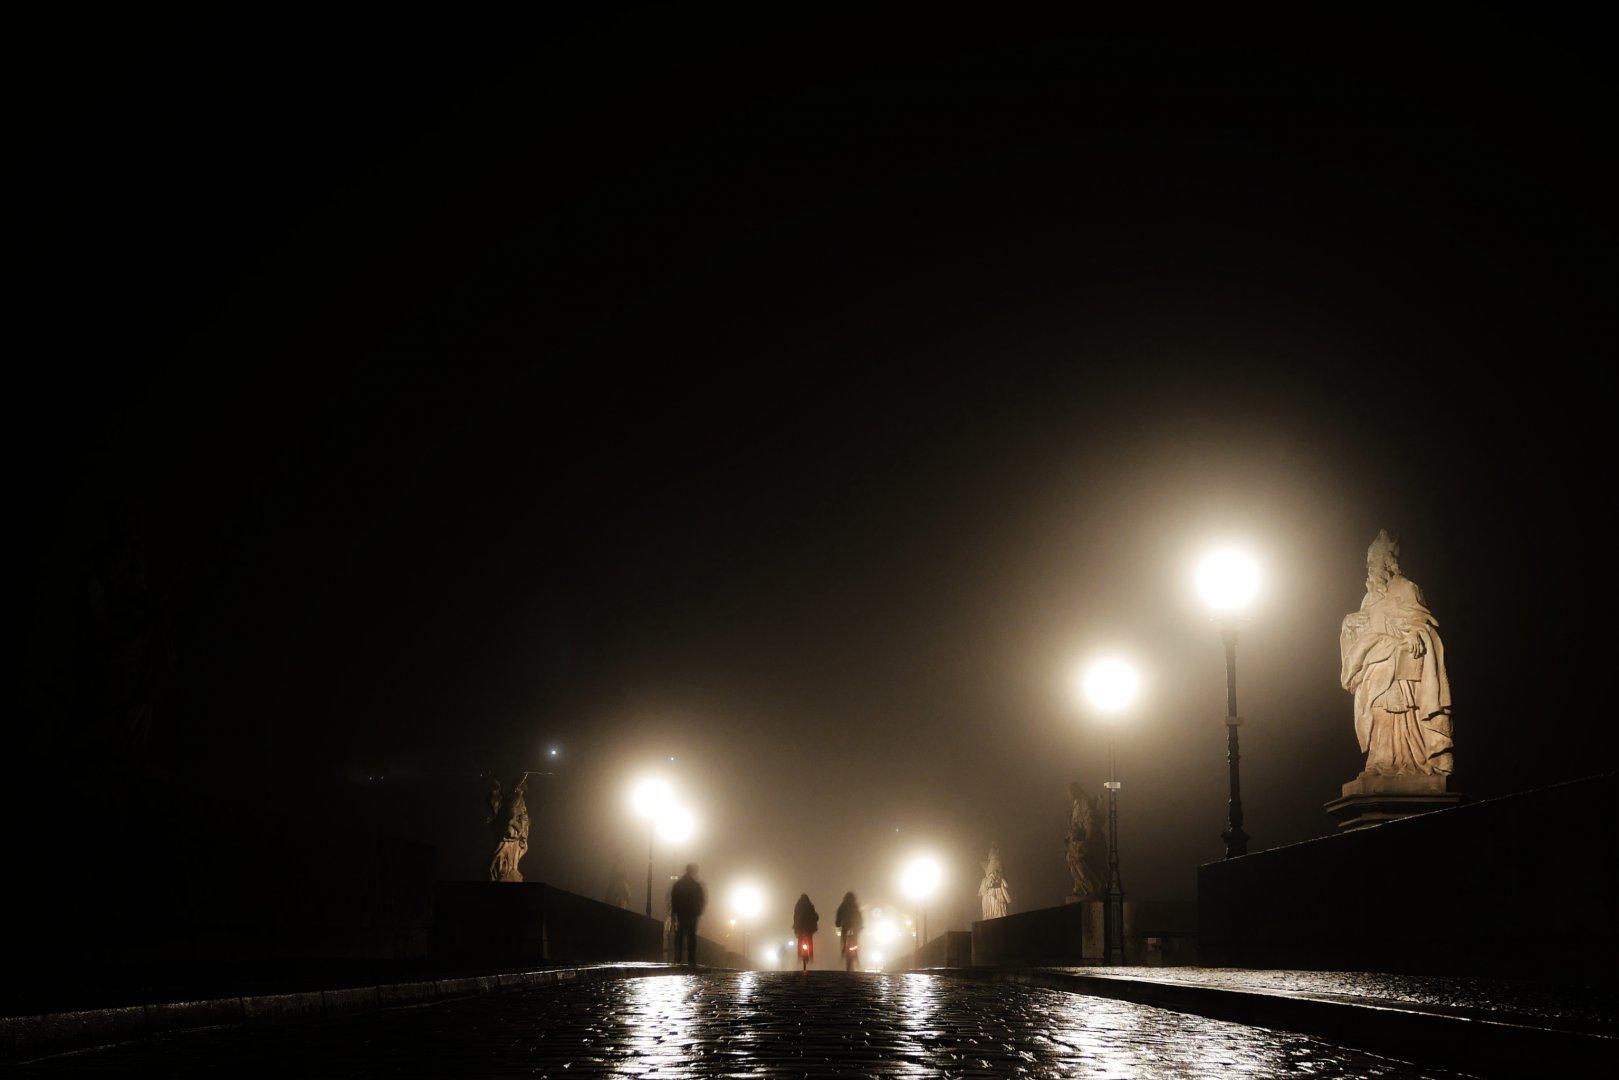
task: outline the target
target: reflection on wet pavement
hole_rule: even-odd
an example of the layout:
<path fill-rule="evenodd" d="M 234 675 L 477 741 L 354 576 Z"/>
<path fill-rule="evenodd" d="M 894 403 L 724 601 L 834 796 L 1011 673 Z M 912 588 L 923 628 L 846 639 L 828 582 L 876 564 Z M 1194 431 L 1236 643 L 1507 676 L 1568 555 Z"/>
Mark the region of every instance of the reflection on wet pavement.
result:
<path fill-rule="evenodd" d="M 1619 997 L 1610 989 L 1566 981 L 1555 983 L 1521 979 L 1352 972 L 1181 967 L 1091 967 L 1063 969 L 1088 974 L 1110 974 L 1239 990 L 1255 990 L 1387 1000 L 1415 1005 L 1474 1010 L 1573 1022 L 1592 1027 L 1614 1027 L 1619 1021 Z"/>
<path fill-rule="evenodd" d="M 286 1075 L 422 1077 L 506 1075 L 657 1077 L 854 1075 L 902 1077 L 984 1075 L 1182 1077 L 1186 1076 L 1393 1077 L 1441 1075 L 1296 1035 L 1248 1027 L 1122 1002 L 1021 986 L 973 982 L 923 974 L 755 973 L 665 975 L 489 996 L 293 1027 L 190 1035 L 43 1062 L 26 1071 L 43 1075 L 88 1073 L 210 1077 L 232 1069 Z"/>

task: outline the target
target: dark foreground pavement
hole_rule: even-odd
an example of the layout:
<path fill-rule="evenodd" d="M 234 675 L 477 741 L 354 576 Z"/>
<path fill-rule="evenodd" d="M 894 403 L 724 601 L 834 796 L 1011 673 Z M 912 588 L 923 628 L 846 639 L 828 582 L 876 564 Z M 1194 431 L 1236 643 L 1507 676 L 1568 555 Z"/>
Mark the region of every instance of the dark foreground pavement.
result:
<path fill-rule="evenodd" d="M 401 1077 L 827 1075 L 1270 1076 L 1363 1077 L 1447 1075 L 1298 1036 L 1134 1004 L 1027 986 L 973 982 L 919 973 L 901 975 L 755 972 L 663 975 L 504 993 L 283 1027 L 188 1033 L 21 1066 L 20 1075 L 65 1075 Z"/>

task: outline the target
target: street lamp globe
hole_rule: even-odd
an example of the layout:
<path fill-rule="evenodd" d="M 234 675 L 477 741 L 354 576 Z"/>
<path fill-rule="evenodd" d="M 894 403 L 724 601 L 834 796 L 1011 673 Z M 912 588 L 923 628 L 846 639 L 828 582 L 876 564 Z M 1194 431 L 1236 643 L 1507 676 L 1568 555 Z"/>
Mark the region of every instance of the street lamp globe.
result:
<path fill-rule="evenodd" d="M 732 907 L 739 918 L 749 921 L 757 917 L 763 910 L 763 899 L 761 891 L 756 886 L 744 884 L 736 887 L 733 891 L 731 899 Z"/>
<path fill-rule="evenodd" d="M 901 878 L 902 890 L 908 898 L 921 901 L 928 899 L 936 889 L 942 877 L 942 870 L 937 860 L 927 856 L 913 858 L 904 868 Z"/>
<path fill-rule="evenodd" d="M 678 844 L 686 842 L 696 833 L 696 823 L 694 815 L 685 807 L 674 804 L 667 804 L 661 817 L 657 819 L 656 827 L 659 838 L 670 844 Z"/>
<path fill-rule="evenodd" d="M 1246 609 L 1257 592 L 1259 584 L 1259 570 L 1253 559 L 1239 550 L 1227 548 L 1214 551 L 1203 558 L 1196 570 L 1196 582 L 1198 591 L 1205 603 L 1220 616 L 1234 616 Z"/>
<path fill-rule="evenodd" d="M 671 787 L 664 781 L 655 777 L 648 777 L 636 782 L 631 791 L 631 805 L 636 816 L 648 821 L 656 822 L 661 819 L 674 804 L 674 796 Z"/>
<path fill-rule="evenodd" d="M 1082 685 L 1085 697 L 1094 709 L 1104 713 L 1115 714 L 1127 709 L 1136 698 L 1140 685 L 1140 678 L 1135 668 L 1126 661 L 1116 658 L 1105 658 L 1093 662 L 1084 672 Z"/>

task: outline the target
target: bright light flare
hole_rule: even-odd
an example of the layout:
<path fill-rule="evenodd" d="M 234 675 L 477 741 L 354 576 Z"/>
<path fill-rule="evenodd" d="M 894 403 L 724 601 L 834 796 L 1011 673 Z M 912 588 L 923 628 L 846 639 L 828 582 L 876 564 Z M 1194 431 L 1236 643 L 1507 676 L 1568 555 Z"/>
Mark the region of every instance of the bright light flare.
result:
<path fill-rule="evenodd" d="M 886 959 L 881 953 L 872 952 L 865 958 L 874 969 L 881 969 Z"/>
<path fill-rule="evenodd" d="M 899 939 L 901 935 L 900 929 L 892 920 L 883 919 L 873 923 L 870 932 L 873 940 L 880 944 L 889 944 Z"/>
<path fill-rule="evenodd" d="M 912 859 L 904 868 L 901 877 L 901 889 L 907 897 L 916 900 L 924 900 L 931 896 L 938 886 L 943 876 L 942 868 L 937 860 L 927 855 Z"/>
<path fill-rule="evenodd" d="M 762 911 L 764 904 L 762 892 L 756 886 L 749 884 L 738 885 L 732 892 L 731 899 L 732 908 L 742 920 L 754 920 Z"/>
<path fill-rule="evenodd" d="M 1134 667 L 1124 660 L 1110 657 L 1094 661 L 1085 669 L 1082 679 L 1082 687 L 1085 698 L 1097 710 L 1107 713 L 1117 713 L 1128 707 L 1135 700 L 1140 684 L 1140 678 Z"/>
<path fill-rule="evenodd" d="M 696 833 L 696 821 L 694 815 L 684 807 L 676 805 L 668 805 L 656 826 L 658 837 L 667 843 L 674 844 L 684 843 Z"/>
<path fill-rule="evenodd" d="M 1257 592 L 1259 584 L 1259 570 L 1253 559 L 1237 549 L 1222 549 L 1211 553 L 1203 558 L 1196 569 L 1196 583 L 1199 594 L 1207 605 L 1220 614 L 1234 614 L 1246 608 Z"/>
<path fill-rule="evenodd" d="M 658 821 L 674 806 L 674 794 L 672 788 L 664 781 L 655 777 L 647 777 L 637 782 L 633 787 L 631 793 L 631 803 L 634 813 L 639 817 L 649 821 Z"/>

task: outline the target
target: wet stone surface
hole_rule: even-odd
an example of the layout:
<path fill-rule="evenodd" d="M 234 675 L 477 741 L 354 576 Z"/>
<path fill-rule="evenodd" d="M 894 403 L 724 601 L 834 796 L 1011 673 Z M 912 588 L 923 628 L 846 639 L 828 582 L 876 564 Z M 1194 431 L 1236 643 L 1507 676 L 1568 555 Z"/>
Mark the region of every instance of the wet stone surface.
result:
<path fill-rule="evenodd" d="M 1604 1032 L 1619 1027 L 1619 997 L 1611 989 L 1571 982 L 1548 983 L 1529 980 L 1352 972 L 1181 967 L 1126 968 L 1097 966 L 1061 969 L 1086 974 L 1109 974 L 1238 990 L 1278 991 L 1294 994 L 1316 994 L 1502 1014 L 1509 1017 L 1559 1021 Z"/>
<path fill-rule="evenodd" d="M 1443 1075 L 1312 1039 L 1103 999 L 1026 987 L 980 983 L 923 975 L 811 973 L 677 974 L 511 993 L 282 1028 L 193 1034 L 39 1062 L 20 1071 L 25 1075 L 111 1075 L 214 1076 L 235 1074 L 338 1077 L 555 1076 L 947 1076 L 1000 1075 L 1111 1077 L 1395 1077 Z"/>

